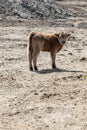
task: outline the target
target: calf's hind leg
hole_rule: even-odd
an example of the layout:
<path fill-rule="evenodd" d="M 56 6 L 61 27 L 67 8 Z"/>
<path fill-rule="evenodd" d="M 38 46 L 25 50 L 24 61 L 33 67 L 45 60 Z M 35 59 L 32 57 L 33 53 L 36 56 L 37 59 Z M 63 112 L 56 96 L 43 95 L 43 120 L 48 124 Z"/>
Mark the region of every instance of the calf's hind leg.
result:
<path fill-rule="evenodd" d="M 29 61 L 29 68 L 32 72 L 33 71 L 32 62 L 32 52 L 30 51 L 28 55 Z"/>
<path fill-rule="evenodd" d="M 34 69 L 37 70 L 38 70 L 37 65 L 37 58 L 40 52 L 39 49 L 38 51 L 34 51 L 33 54 L 33 59 Z"/>

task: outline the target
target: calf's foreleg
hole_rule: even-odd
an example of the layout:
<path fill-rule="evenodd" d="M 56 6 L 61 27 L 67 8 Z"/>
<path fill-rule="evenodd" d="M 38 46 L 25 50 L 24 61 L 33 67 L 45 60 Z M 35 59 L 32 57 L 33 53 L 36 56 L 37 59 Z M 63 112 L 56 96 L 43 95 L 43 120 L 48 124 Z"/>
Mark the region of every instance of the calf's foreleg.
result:
<path fill-rule="evenodd" d="M 51 55 L 52 63 L 52 67 L 53 69 L 57 68 L 55 62 L 56 57 L 56 53 L 55 52 L 51 52 L 50 55 Z"/>

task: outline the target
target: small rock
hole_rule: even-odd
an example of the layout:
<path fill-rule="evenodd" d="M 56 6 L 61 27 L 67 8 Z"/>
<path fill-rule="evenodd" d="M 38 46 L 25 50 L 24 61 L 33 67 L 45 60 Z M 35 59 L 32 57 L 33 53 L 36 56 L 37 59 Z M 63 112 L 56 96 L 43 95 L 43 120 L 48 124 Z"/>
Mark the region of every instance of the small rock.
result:
<path fill-rule="evenodd" d="M 80 28 L 82 28 L 87 29 L 87 22 L 82 22 L 80 23 L 79 23 L 77 27 Z"/>
<path fill-rule="evenodd" d="M 22 13 L 21 12 L 20 17 L 24 19 L 28 19 L 28 15 L 24 13 Z"/>
<path fill-rule="evenodd" d="M 70 55 L 74 55 L 73 54 L 69 52 L 68 54 Z"/>
<path fill-rule="evenodd" d="M 87 61 L 87 59 L 84 57 L 79 60 L 81 61 Z"/>
<path fill-rule="evenodd" d="M 34 95 L 38 95 L 38 93 L 34 93 Z"/>

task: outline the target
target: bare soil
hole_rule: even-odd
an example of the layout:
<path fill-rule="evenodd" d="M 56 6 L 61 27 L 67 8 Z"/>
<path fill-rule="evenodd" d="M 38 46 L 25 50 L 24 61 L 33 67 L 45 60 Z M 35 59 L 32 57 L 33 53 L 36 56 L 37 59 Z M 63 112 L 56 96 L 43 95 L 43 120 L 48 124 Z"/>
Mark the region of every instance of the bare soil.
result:
<path fill-rule="evenodd" d="M 38 20 L 30 19 L 23 20 L 25 19 L 18 18 L 11 16 L 6 16 L 3 20 L 3 15 L 0 24 L 0 130 L 87 130 L 87 17 L 71 17 L 67 19 L 47 20 Z M 58 69 L 54 70 L 51 67 L 51 63 L 50 54 L 41 52 L 38 58 L 38 66 L 39 72 L 30 72 L 28 66 L 27 48 L 28 40 L 28 34 L 32 31 L 38 31 L 48 33 L 52 33 L 62 31 L 71 32 L 71 37 L 62 50 L 58 53 L 56 58 L 56 62 Z M 73 4 L 78 4 L 74 0 Z M 66 3 L 70 5 L 70 2 Z M 84 9 L 87 11 L 87 8 Z"/>

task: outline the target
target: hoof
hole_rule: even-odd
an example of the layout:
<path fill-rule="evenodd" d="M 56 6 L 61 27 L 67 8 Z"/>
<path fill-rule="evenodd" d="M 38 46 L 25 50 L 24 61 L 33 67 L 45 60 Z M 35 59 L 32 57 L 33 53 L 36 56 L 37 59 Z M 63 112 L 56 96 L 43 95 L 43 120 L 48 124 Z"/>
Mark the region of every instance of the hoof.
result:
<path fill-rule="evenodd" d="M 55 64 L 53 64 L 52 67 L 54 69 L 56 69 L 57 68 Z"/>
<path fill-rule="evenodd" d="M 35 71 L 38 71 L 38 69 L 35 65 L 34 67 Z"/>
<path fill-rule="evenodd" d="M 30 67 L 30 71 L 33 71 L 33 69 L 34 68 Z"/>

